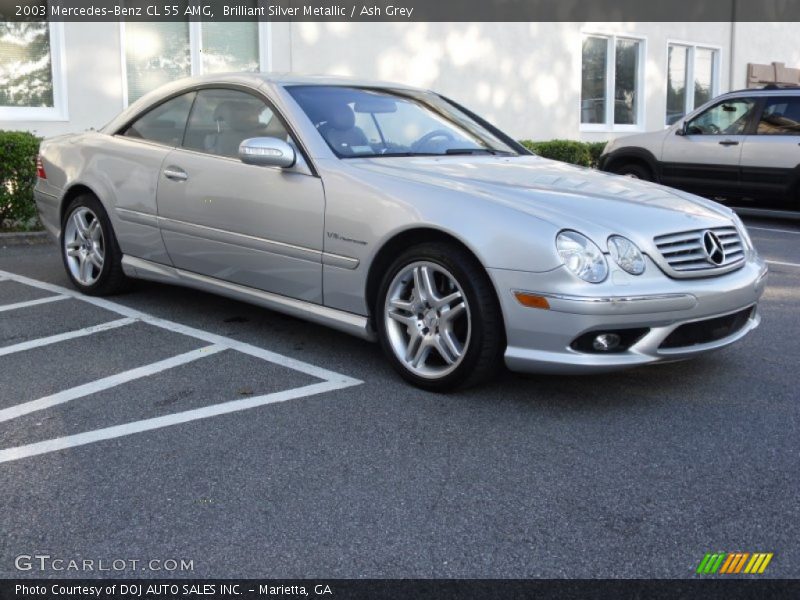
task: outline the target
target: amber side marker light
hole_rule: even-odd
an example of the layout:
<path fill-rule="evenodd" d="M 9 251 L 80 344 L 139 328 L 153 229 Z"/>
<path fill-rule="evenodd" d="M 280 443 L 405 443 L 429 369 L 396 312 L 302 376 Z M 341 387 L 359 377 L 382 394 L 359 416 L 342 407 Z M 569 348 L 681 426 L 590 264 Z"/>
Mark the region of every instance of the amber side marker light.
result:
<path fill-rule="evenodd" d="M 522 305 L 527 307 L 548 310 L 550 306 L 547 298 L 538 295 L 516 291 L 514 294 L 516 298 Z"/>

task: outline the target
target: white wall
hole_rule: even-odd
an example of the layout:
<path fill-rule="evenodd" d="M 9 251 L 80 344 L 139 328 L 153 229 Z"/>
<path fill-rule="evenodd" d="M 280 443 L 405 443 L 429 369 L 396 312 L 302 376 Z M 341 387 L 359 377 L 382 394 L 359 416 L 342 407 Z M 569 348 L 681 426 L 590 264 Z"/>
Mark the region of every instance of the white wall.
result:
<path fill-rule="evenodd" d="M 517 138 L 550 139 L 555 137 L 603 141 L 616 135 L 608 132 L 580 132 L 581 32 L 618 34 L 644 37 L 646 47 L 643 130 L 655 130 L 665 126 L 667 40 L 713 45 L 721 48 L 719 92 L 729 90 L 733 78 L 733 87 L 744 87 L 747 62 L 783 61 L 789 66 L 800 66 L 800 46 L 797 42 L 797 23 L 740 23 L 735 25 L 734 69 L 730 68 L 731 23 L 615 23 L 271 23 L 272 70 L 346 75 L 401 82 L 435 89 L 477 111 Z M 119 23 L 65 23 L 66 73 L 69 122 L 0 121 L 0 129 L 31 129 L 44 136 L 102 126 L 123 108 Z"/>
<path fill-rule="evenodd" d="M 746 22 L 735 24 L 734 46 L 733 50 L 735 67 L 733 75 L 732 89 L 746 88 L 747 76 L 746 68 L 748 63 L 767 64 L 774 62 L 783 62 L 789 68 L 800 68 L 800 23 L 760 23 Z"/>
<path fill-rule="evenodd" d="M 667 40 L 674 40 L 714 45 L 722 47 L 720 91 L 727 90 L 729 23 L 565 23 L 308 23 L 278 24 L 290 29 L 288 47 L 276 45 L 274 49 L 275 62 L 299 72 L 338 74 L 394 81 L 432 88 L 463 103 L 518 138 L 547 139 L 558 137 L 592 140 L 607 140 L 615 134 L 580 132 L 581 41 L 583 32 L 623 34 L 645 38 L 646 49 L 644 130 L 663 128 L 666 103 L 666 76 Z"/>

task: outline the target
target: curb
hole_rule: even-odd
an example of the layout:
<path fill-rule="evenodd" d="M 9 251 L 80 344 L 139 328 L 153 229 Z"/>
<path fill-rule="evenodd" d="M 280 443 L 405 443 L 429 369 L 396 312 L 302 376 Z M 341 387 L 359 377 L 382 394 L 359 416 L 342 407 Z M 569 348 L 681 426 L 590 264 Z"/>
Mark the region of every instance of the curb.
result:
<path fill-rule="evenodd" d="M 24 245 L 38 245 L 50 243 L 51 238 L 48 232 L 44 231 L 39 231 L 35 232 L 22 232 L 0 233 L 0 247 Z"/>

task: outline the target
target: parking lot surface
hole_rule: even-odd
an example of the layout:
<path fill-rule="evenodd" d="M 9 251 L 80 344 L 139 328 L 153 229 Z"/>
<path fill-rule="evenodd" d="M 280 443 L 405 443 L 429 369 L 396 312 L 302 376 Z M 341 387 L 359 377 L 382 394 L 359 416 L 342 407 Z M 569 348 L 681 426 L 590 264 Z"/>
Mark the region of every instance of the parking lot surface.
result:
<path fill-rule="evenodd" d="M 796 377 L 800 353 L 800 231 L 797 222 L 747 219 L 754 242 L 771 267 L 760 328 L 735 346 L 690 362 L 654 366 L 604 376 L 522 376 L 506 373 L 490 385 L 447 395 L 428 394 L 404 384 L 381 356 L 378 346 L 312 324 L 227 299 L 170 286 L 138 282 L 130 293 L 105 299 L 84 298 L 69 285 L 55 245 L 0 247 L 0 568 L 0 577 L 168 576 L 215 577 L 691 577 L 706 552 L 773 552 L 769 577 L 800 577 L 800 396 Z M 40 555 L 67 561 L 94 560 L 94 571 L 43 568 L 19 569 L 18 555 Z M 122 558 L 126 568 L 100 572 L 97 567 Z M 171 561 L 191 561 L 191 568 L 163 569 Z"/>

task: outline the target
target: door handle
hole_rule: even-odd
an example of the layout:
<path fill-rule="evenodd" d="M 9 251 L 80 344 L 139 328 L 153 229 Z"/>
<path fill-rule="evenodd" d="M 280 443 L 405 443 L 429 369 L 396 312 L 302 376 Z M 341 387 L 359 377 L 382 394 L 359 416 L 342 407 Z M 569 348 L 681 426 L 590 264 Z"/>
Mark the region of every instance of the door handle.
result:
<path fill-rule="evenodd" d="M 732 146 L 739 145 L 739 141 L 729 140 L 724 140 L 719 142 L 720 145 L 725 146 Z"/>
<path fill-rule="evenodd" d="M 188 178 L 188 174 L 184 171 L 177 167 L 167 167 L 163 172 L 164 176 L 169 179 L 175 181 L 186 181 Z"/>

